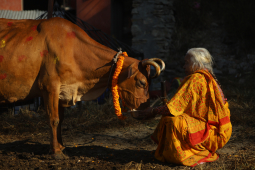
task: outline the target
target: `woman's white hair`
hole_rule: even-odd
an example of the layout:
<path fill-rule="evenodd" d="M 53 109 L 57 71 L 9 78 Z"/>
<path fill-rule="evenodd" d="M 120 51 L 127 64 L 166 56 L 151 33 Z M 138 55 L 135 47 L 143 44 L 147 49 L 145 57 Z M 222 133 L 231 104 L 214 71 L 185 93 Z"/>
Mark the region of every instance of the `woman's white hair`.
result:
<path fill-rule="evenodd" d="M 212 75 L 213 73 L 213 58 L 210 54 L 208 50 L 204 48 L 192 48 L 187 51 L 186 56 L 189 56 L 193 64 L 192 67 L 191 65 L 193 71 L 195 71 L 201 69 L 207 69 Z"/>

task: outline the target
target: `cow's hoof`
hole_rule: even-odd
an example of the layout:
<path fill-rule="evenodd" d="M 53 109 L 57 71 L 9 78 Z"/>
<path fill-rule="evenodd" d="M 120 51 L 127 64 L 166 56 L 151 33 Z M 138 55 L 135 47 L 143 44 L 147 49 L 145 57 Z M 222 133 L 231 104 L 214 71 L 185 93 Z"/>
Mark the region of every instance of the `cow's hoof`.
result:
<path fill-rule="evenodd" d="M 60 149 L 62 151 L 66 148 L 63 146 L 61 146 Z"/>
<path fill-rule="evenodd" d="M 58 160 L 68 159 L 69 157 L 61 152 L 53 154 L 52 153 L 52 158 Z"/>

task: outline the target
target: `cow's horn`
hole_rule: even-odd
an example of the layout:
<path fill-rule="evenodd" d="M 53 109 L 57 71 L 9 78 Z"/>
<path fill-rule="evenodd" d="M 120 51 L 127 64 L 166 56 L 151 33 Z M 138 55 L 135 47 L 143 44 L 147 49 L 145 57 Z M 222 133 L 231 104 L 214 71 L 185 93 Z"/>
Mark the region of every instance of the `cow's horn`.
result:
<path fill-rule="evenodd" d="M 155 61 L 149 60 L 143 60 L 142 62 L 142 66 L 150 65 L 154 66 L 154 67 L 156 71 L 155 75 L 152 77 L 150 78 L 155 78 L 159 76 L 161 71 L 160 67 Z"/>
<path fill-rule="evenodd" d="M 164 61 L 158 58 L 150 58 L 152 59 L 148 59 L 156 62 L 159 62 L 161 65 L 161 72 L 165 70 L 165 65 Z"/>

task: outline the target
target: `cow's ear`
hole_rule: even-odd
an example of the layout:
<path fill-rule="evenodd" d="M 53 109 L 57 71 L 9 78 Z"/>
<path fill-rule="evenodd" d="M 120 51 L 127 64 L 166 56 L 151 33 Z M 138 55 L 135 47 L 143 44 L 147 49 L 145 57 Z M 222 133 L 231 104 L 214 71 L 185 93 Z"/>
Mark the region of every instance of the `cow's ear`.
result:
<path fill-rule="evenodd" d="M 138 70 L 138 69 L 134 67 L 135 65 L 135 63 L 131 64 L 128 68 L 128 74 L 127 78 L 129 78 L 133 77 Z"/>

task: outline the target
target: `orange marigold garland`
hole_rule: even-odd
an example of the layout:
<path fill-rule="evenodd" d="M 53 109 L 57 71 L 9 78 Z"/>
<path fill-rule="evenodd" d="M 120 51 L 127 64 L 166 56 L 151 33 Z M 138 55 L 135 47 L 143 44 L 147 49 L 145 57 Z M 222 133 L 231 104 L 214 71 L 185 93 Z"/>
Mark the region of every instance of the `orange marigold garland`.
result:
<path fill-rule="evenodd" d="M 123 112 L 127 112 L 128 110 L 127 109 L 124 101 L 121 94 L 120 95 L 120 90 L 118 88 L 118 91 L 120 98 L 122 102 L 123 110 L 122 108 Z"/>
<path fill-rule="evenodd" d="M 119 119 L 123 120 L 127 118 L 126 117 L 122 115 L 121 109 L 119 101 L 119 97 L 120 97 L 119 95 L 118 84 L 117 85 L 118 81 L 118 77 L 122 69 L 125 57 L 129 57 L 128 56 L 126 52 L 123 52 L 118 59 L 117 64 L 116 62 L 116 67 L 112 80 L 112 88 L 113 102 L 115 110 L 115 114 L 117 115 Z"/>

